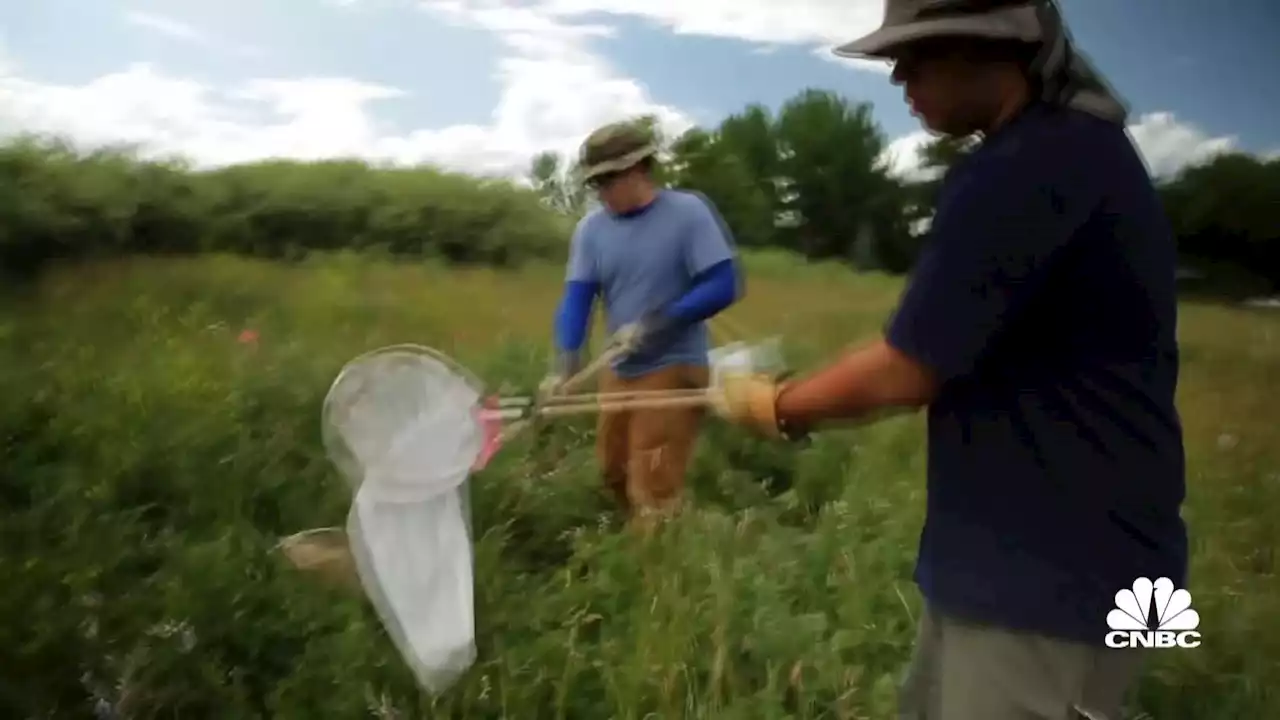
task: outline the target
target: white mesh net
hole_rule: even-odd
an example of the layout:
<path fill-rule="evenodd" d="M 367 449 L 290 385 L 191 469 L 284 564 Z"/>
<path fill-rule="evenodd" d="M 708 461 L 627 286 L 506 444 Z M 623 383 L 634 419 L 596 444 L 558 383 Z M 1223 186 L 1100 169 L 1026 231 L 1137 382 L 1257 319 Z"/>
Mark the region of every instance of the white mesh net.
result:
<path fill-rule="evenodd" d="M 474 376 L 442 354 L 420 345 L 399 345 L 368 352 L 345 365 L 326 396 L 321 423 L 326 451 L 354 490 L 344 538 L 349 554 L 341 551 L 342 533 L 337 527 L 299 533 L 281 543 L 297 567 L 320 570 L 343 581 L 361 585 L 390 636 L 421 685 L 437 694 L 448 687 L 475 662 L 472 547 L 468 497 L 468 474 L 494 451 L 494 429 L 479 414 L 482 386 Z M 783 365 L 777 340 L 754 344 L 734 343 L 711 350 L 712 390 L 726 374 L 740 372 L 776 372 Z"/>
<path fill-rule="evenodd" d="M 427 498 L 463 483 L 484 442 L 483 430 L 474 413 L 482 391 L 480 383 L 446 356 L 424 347 L 402 345 L 377 350 L 354 359 L 343 368 L 327 395 L 323 411 L 324 443 L 331 458 L 356 489 L 369 484 L 369 491 L 380 500 L 404 499 L 410 501 Z"/>
<path fill-rule="evenodd" d="M 484 430 L 475 413 L 482 387 L 474 377 L 443 355 L 419 346 L 394 346 L 358 357 L 343 368 L 324 402 L 323 428 L 326 450 L 356 491 L 347 522 L 348 540 L 361 583 L 396 646 L 423 686 L 436 693 L 451 685 L 475 660 L 472 559 L 467 476 L 484 443 Z"/>

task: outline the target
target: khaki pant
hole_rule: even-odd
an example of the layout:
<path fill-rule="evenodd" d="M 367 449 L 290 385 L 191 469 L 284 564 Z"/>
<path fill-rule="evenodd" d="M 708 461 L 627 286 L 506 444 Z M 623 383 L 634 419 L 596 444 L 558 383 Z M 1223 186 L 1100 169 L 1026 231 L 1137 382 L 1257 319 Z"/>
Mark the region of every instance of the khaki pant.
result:
<path fill-rule="evenodd" d="M 1136 649 L 1112 649 L 1101 645 L 1091 646 L 1039 636 L 972 624 L 929 611 L 920 620 L 913 658 L 901 689 L 898 720 L 1120 720 L 1126 692 L 1139 674 L 1146 653 Z"/>
<path fill-rule="evenodd" d="M 606 483 L 628 511 L 641 514 L 673 511 L 681 502 L 687 468 L 693 453 L 705 409 L 684 407 L 600 412 L 597 430 L 597 453 Z M 607 368 L 601 375 L 599 391 L 603 393 L 659 391 L 707 387 L 710 372 L 705 366 L 673 365 L 635 378 L 621 378 Z"/>

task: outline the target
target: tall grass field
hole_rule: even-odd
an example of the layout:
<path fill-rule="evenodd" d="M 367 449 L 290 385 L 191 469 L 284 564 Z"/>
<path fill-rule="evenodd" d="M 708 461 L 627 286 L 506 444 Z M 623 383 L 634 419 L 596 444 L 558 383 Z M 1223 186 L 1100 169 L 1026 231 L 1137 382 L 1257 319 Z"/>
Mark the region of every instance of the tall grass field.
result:
<path fill-rule="evenodd" d="M 824 434 L 808 447 L 783 446 L 709 419 L 690 477 L 690 509 L 647 541 L 622 530 L 596 472 L 591 417 L 563 420 L 512 441 L 472 481 L 478 662 L 440 698 L 420 692 L 364 597 L 324 585 L 290 567 L 273 547 L 281 537 L 307 528 L 344 524 L 350 491 L 324 454 L 319 421 L 323 397 L 343 363 L 378 346 L 411 342 L 438 348 L 474 370 L 494 392 L 527 392 L 547 369 L 549 335 L 564 269 L 551 263 L 514 270 L 461 269 L 339 255 L 287 264 L 211 255 L 195 259 L 112 260 L 50 270 L 36 286 L 5 298 L 0 320 L 0 579 L 0 718 L 333 719 L 360 718 L 885 719 L 894 717 L 896 683 L 908 657 L 921 601 L 910 577 L 924 503 L 924 421 L 919 414 Z M 1186 302 L 1181 309 L 1182 372 L 1179 401 L 1187 438 L 1192 607 L 1200 613 L 1201 647 L 1158 649 L 1132 701 L 1133 716 L 1163 720 L 1269 720 L 1280 716 L 1280 312 Z M 780 337 L 788 363 L 801 371 L 876 333 L 895 305 L 901 280 L 767 255 L 750 255 L 746 299 L 726 316 L 736 340 Z"/>

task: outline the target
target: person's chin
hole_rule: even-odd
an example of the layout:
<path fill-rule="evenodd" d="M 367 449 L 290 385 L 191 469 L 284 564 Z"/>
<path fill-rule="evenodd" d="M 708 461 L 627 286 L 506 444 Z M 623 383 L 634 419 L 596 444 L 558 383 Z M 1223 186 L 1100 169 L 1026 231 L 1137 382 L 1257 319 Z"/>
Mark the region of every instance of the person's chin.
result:
<path fill-rule="evenodd" d="M 916 119 L 922 126 L 925 130 L 933 130 L 934 124 L 928 115 L 920 110 L 914 103 L 907 101 L 907 107 L 908 111 L 912 117 Z"/>
<path fill-rule="evenodd" d="M 966 130 L 957 126 L 953 123 L 947 123 L 944 119 L 928 116 L 917 112 L 912 114 L 918 119 L 925 130 L 937 135 L 953 136 L 960 137 L 969 134 Z"/>
<path fill-rule="evenodd" d="M 920 123 L 923 129 L 935 133 L 945 133 L 945 131 L 936 118 L 932 118 L 925 114 L 913 109 L 911 113 Z"/>

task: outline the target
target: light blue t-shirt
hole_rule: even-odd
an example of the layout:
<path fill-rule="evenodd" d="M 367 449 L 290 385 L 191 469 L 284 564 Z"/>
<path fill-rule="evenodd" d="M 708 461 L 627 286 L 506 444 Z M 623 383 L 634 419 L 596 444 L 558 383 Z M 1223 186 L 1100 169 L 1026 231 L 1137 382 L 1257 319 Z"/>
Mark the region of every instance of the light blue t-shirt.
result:
<path fill-rule="evenodd" d="M 607 330 L 611 335 L 624 325 L 681 297 L 692 285 L 696 277 L 713 266 L 734 257 L 733 249 L 718 216 L 699 195 L 686 191 L 662 189 L 652 203 L 635 213 L 619 215 L 600 207 L 582 219 L 572 235 L 566 281 L 598 284 L 605 309 Z M 660 353 L 626 358 L 614 365 L 618 375 L 631 377 L 673 364 L 706 364 L 709 343 L 706 325 L 699 321 L 682 332 Z"/>

